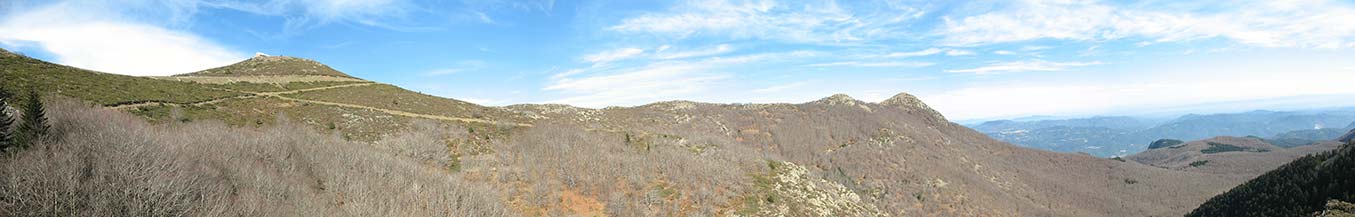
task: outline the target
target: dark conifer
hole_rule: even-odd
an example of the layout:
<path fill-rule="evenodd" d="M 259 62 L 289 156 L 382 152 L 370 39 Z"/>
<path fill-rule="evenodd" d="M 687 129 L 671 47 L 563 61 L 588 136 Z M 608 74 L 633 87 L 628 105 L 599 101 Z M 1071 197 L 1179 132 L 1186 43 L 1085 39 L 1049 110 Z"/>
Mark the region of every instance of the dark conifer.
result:
<path fill-rule="evenodd" d="M 22 121 L 18 130 L 19 138 L 19 146 L 26 147 L 37 141 L 48 134 L 48 126 L 43 105 L 39 94 L 34 90 L 30 90 L 28 99 L 22 109 Z"/>
<path fill-rule="evenodd" d="M 8 102 L 12 100 L 11 94 L 1 86 L 0 88 L 0 152 L 6 152 L 11 147 L 15 145 L 13 130 L 14 121 L 11 114 L 9 112 L 9 106 Z"/>

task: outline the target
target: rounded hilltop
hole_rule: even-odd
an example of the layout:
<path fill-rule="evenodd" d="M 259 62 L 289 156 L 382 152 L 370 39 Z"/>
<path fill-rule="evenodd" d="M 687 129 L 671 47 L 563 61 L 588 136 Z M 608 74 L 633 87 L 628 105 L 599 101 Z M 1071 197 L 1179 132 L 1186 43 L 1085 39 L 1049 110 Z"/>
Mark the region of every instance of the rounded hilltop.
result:
<path fill-rule="evenodd" d="M 896 107 L 910 113 L 921 113 L 937 120 L 945 121 L 946 120 L 943 115 L 931 108 L 920 99 L 912 95 L 905 92 L 902 92 L 892 97 L 881 102 L 880 105 Z"/>
<path fill-rule="evenodd" d="M 314 60 L 302 58 L 286 56 L 274 56 L 262 53 L 256 53 L 254 57 L 245 60 L 234 64 L 191 73 L 183 74 L 176 76 L 214 76 L 218 77 L 235 76 L 283 76 L 290 75 L 313 76 L 325 76 L 349 78 L 353 77 Z"/>

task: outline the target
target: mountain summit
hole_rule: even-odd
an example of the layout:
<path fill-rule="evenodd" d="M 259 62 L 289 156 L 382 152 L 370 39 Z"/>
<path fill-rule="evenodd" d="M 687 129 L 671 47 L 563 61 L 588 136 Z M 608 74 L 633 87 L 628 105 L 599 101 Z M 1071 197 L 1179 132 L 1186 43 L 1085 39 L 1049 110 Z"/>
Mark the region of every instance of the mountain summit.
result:
<path fill-rule="evenodd" d="M 221 67 L 209 69 L 197 72 L 179 75 L 177 76 L 213 76 L 217 77 L 228 76 L 275 76 L 290 75 L 313 76 L 324 76 L 350 78 L 355 78 L 316 61 L 308 59 L 285 56 L 272 56 L 262 53 L 258 53 L 253 57 L 241 62 Z"/>
<path fill-rule="evenodd" d="M 921 114 L 941 122 L 947 122 L 943 115 L 931 108 L 915 96 L 907 93 L 899 93 L 892 97 L 881 102 L 881 105 L 896 107 L 901 109 L 908 113 Z"/>

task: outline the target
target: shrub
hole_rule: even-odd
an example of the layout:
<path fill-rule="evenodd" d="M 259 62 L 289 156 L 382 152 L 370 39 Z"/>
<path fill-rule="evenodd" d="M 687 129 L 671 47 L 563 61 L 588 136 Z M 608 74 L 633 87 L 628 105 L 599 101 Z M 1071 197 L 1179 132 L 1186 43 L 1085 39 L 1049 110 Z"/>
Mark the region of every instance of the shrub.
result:
<path fill-rule="evenodd" d="M 1180 140 L 1170 139 L 1160 139 L 1158 140 L 1153 142 L 1149 145 L 1148 149 L 1155 149 L 1167 147 L 1172 147 L 1178 145 L 1185 143 L 1184 142 Z"/>
<path fill-rule="evenodd" d="M 22 108 L 22 121 L 19 126 L 18 130 L 18 144 L 21 148 L 30 146 L 47 135 L 49 127 L 47 121 L 45 109 L 40 96 L 36 90 L 30 90 L 27 101 Z"/>
<path fill-rule="evenodd" d="M 49 108 L 53 139 L 37 141 L 32 147 L 0 160 L 0 216 L 500 216 L 511 215 L 495 192 L 477 185 L 465 184 L 459 176 L 429 169 L 418 161 L 365 144 L 343 141 L 332 135 L 315 132 L 281 119 L 279 124 L 258 129 L 240 129 L 209 121 L 152 125 L 126 114 L 69 101 L 55 100 Z"/>
<path fill-rule="evenodd" d="M 1207 160 L 1202 160 L 1200 161 L 1195 161 L 1190 163 L 1189 165 L 1192 167 L 1199 167 L 1205 165 L 1210 162 Z"/>

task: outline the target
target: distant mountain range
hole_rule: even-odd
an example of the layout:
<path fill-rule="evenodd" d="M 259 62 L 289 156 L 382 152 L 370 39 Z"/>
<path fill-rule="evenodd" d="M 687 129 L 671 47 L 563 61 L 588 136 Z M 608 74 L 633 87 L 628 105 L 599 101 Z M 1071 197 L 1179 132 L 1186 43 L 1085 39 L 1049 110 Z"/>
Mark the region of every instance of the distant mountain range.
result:
<path fill-rule="evenodd" d="M 1261 110 L 1248 112 L 1204 115 L 1191 114 L 1164 121 L 1157 121 L 1147 118 L 1119 116 L 1107 116 L 1087 118 L 1028 121 L 1003 120 L 983 122 L 969 127 L 1000 140 L 1023 146 L 1061 152 L 1081 152 L 1104 157 L 1129 155 L 1147 149 L 1149 143 L 1161 139 L 1196 140 L 1218 136 L 1253 137 L 1264 138 L 1270 143 L 1284 147 L 1300 146 L 1319 141 L 1335 139 L 1355 127 L 1355 108 L 1313 111 L 1269 111 Z"/>

